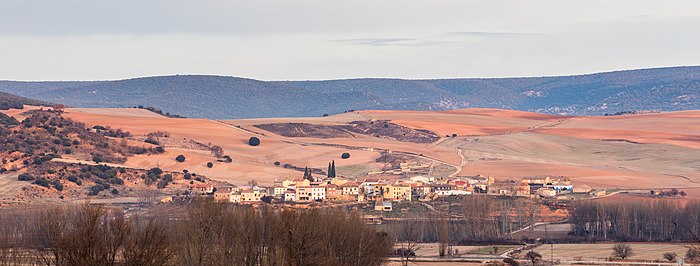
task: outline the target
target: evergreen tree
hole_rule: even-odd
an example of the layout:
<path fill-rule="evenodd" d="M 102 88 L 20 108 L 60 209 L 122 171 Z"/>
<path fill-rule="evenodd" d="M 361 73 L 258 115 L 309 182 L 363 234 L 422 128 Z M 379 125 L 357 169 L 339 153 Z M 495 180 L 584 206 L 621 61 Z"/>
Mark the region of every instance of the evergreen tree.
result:
<path fill-rule="evenodd" d="M 305 170 L 304 179 L 306 179 L 310 181 L 310 182 L 314 182 L 315 181 L 312 175 L 312 171 L 306 167 L 305 166 Z"/>
<path fill-rule="evenodd" d="M 304 179 L 308 179 L 309 175 L 309 172 L 308 167 L 305 167 L 304 171 L 304 175 L 303 177 Z"/>
<path fill-rule="evenodd" d="M 332 159 L 331 170 L 328 172 L 330 172 L 329 176 L 333 178 L 337 177 L 336 176 L 336 172 L 334 159 L 333 161 Z"/>
<path fill-rule="evenodd" d="M 332 167 L 330 162 L 329 161 L 327 173 L 327 177 L 329 178 L 333 177 L 332 174 Z"/>

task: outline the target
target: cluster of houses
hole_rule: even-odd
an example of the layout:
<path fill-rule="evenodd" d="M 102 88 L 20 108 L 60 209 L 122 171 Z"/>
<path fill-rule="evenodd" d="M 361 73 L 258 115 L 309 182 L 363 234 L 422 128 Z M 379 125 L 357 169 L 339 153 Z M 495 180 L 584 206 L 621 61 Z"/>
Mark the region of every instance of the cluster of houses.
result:
<path fill-rule="evenodd" d="M 367 178 L 361 181 L 348 179 L 340 177 L 334 178 L 324 178 L 311 180 L 302 178 L 277 181 L 271 187 L 255 186 L 225 186 L 217 187 L 207 184 L 192 185 L 190 193 L 212 195 L 217 202 L 243 203 L 250 204 L 264 202 L 287 203 L 336 202 L 374 202 L 377 210 L 391 210 L 391 202 L 402 201 L 428 201 L 435 200 L 441 197 L 480 194 L 548 198 L 567 193 L 577 192 L 571 182 L 569 178 L 561 176 L 550 176 L 524 177 L 519 184 L 514 181 L 497 182 L 493 176 L 475 176 L 444 179 L 437 179 L 433 177 L 418 176 L 390 181 L 375 177 Z M 587 191 L 578 192 L 590 192 L 590 186 Z"/>

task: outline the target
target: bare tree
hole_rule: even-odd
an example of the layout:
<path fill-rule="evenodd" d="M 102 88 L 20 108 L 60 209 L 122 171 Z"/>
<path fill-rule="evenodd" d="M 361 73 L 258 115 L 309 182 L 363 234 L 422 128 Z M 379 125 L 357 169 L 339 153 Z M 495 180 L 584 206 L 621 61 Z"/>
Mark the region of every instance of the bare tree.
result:
<path fill-rule="evenodd" d="M 437 221 L 438 229 L 437 236 L 438 234 L 439 250 L 439 257 L 443 257 L 447 254 L 450 238 L 450 232 L 449 219 L 442 214 Z"/>
<path fill-rule="evenodd" d="M 132 228 L 124 245 L 123 258 L 126 265 L 156 266 L 169 264 L 174 254 L 171 242 L 165 227 L 163 226 L 163 222 L 158 223 L 151 220 L 142 225 L 138 223 Z"/>
<path fill-rule="evenodd" d="M 633 251 L 630 245 L 629 244 L 619 243 L 620 244 L 615 244 L 612 249 L 613 249 L 613 256 L 623 259 L 625 259 L 632 256 L 633 255 Z"/>
<path fill-rule="evenodd" d="M 213 155 L 218 158 L 222 158 L 224 155 L 224 151 L 222 147 L 217 145 L 213 145 L 215 146 L 210 146 L 209 148 L 212 154 Z"/>
<path fill-rule="evenodd" d="M 401 233 L 403 237 L 403 241 L 400 242 L 400 248 L 397 249 L 395 253 L 399 256 L 402 265 L 408 265 L 410 261 L 414 260 L 416 256 L 416 253 L 422 246 L 419 241 L 420 237 L 419 223 L 420 223 L 417 217 L 410 218 L 408 217 L 401 228 Z"/>

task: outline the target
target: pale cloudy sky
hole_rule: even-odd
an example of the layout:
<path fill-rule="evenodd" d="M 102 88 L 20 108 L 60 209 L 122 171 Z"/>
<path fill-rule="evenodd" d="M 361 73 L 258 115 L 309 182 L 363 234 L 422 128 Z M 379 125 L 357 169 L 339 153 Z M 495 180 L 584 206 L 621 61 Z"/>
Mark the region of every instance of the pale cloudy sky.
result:
<path fill-rule="evenodd" d="M 343 1 L 321 0 L 246 0 L 160 0 L 0 0 L 0 80 L 95 80 L 177 74 L 211 74 L 247 77 L 265 80 L 293 80 L 371 77 L 426 78 L 532 76 L 586 73 L 623 69 L 700 64 L 700 1 L 588 0 L 584 1 L 464 0 L 361 0 Z"/>

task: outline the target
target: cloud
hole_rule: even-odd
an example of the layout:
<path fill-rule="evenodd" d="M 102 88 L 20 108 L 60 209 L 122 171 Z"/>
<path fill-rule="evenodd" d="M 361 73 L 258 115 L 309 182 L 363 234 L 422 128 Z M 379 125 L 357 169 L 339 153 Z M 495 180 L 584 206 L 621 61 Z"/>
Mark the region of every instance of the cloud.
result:
<path fill-rule="evenodd" d="M 347 39 L 331 40 L 331 42 L 342 43 L 354 45 L 379 46 L 394 45 L 401 45 L 406 44 L 412 42 L 418 41 L 418 39 L 410 38 L 358 38 L 354 39 Z"/>
<path fill-rule="evenodd" d="M 478 31 L 465 31 L 463 32 L 451 32 L 450 35 L 457 36 L 473 37 L 490 38 L 511 38 L 524 37 L 540 35 L 542 34 L 538 33 L 533 33 L 511 32 L 500 32 Z"/>

